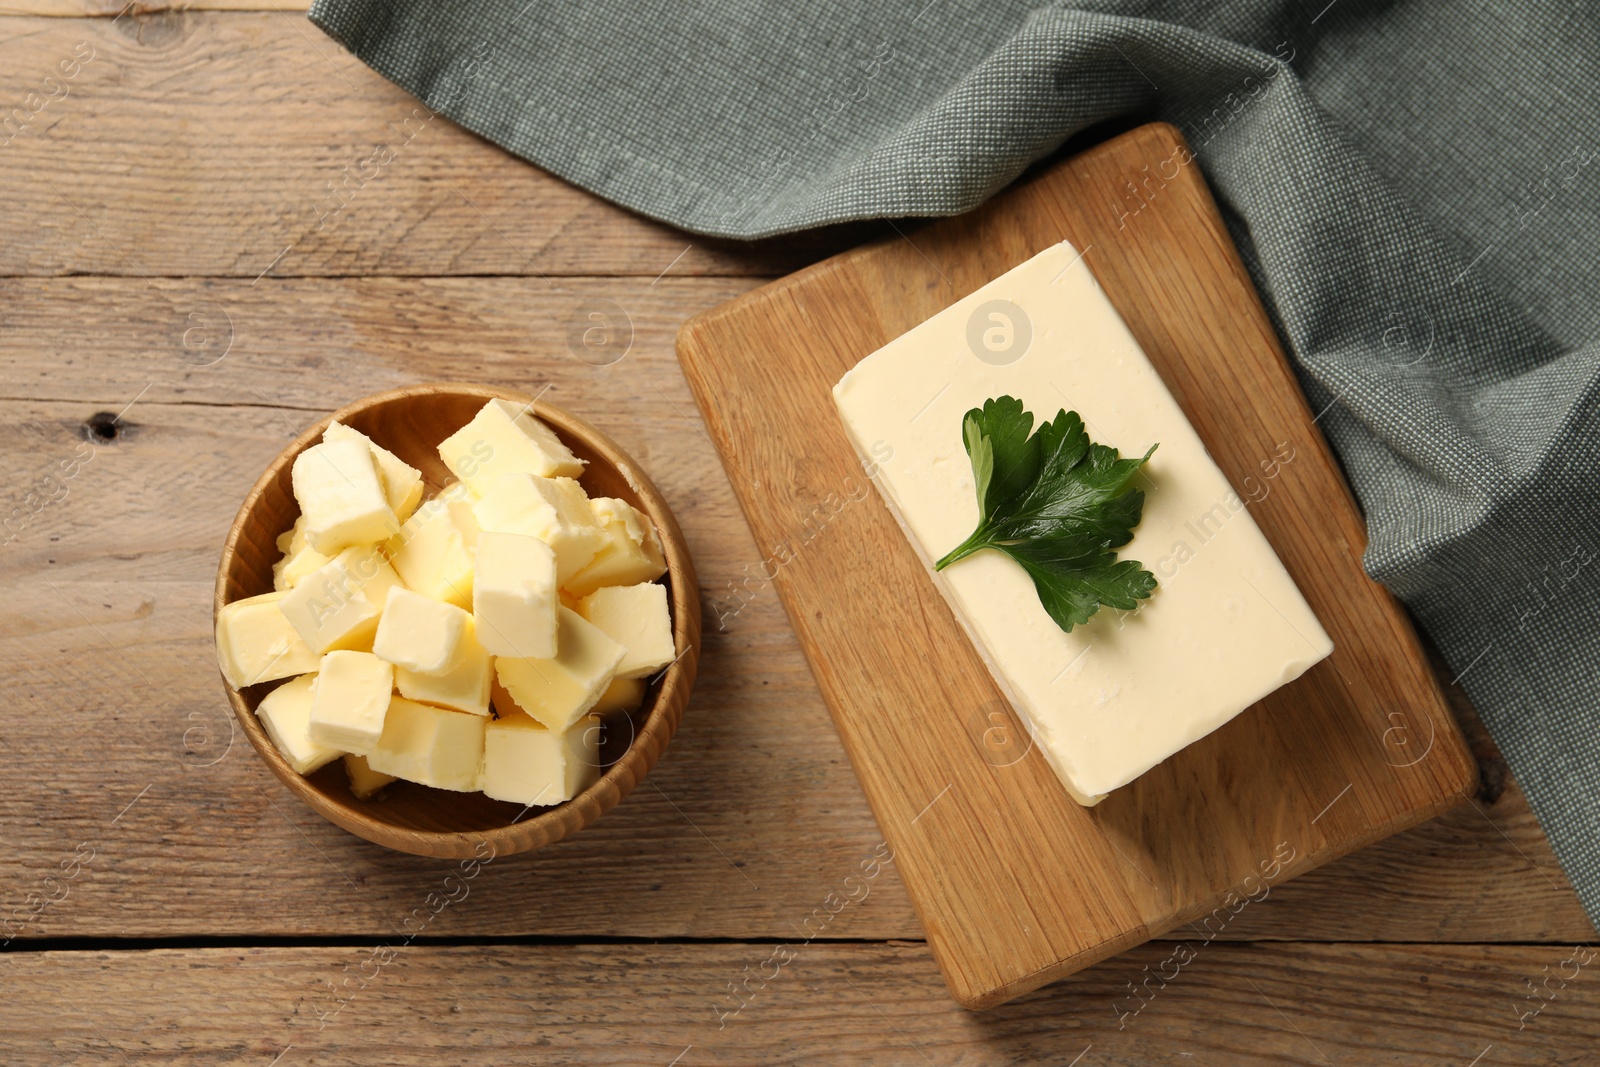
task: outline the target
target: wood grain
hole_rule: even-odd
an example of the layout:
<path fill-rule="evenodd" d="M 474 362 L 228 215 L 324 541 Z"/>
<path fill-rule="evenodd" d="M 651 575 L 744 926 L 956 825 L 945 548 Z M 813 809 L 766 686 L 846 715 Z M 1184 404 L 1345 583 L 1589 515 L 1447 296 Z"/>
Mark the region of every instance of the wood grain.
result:
<path fill-rule="evenodd" d="M 395 946 L 392 959 L 370 946 L 32 953 L 8 960 L 9 980 L 0 991 L 0 1047 L 8 1061 L 61 1063 L 158 1062 L 306 1065 L 559 1064 L 895 1065 L 1068 1064 L 1144 1067 L 1153 1063 L 1324 1067 L 1365 1063 L 1537 1065 L 1581 1062 L 1600 1039 L 1600 990 L 1593 950 L 1561 946 L 1366 946 L 1302 944 L 1194 946 L 1195 958 L 1164 987 L 1152 980 L 1141 1011 L 1128 986 L 1163 968 L 1176 946 L 1156 942 L 988 1014 L 965 1013 L 942 995 L 933 964 L 920 944 Z M 1524 980 L 1577 971 L 1534 1016 Z M 742 1011 L 734 1000 L 728 986 L 748 987 Z M 343 1001 L 329 988 L 349 984 Z"/>
<path fill-rule="evenodd" d="M 503 906 L 451 915 L 449 933 L 759 938 L 784 935 L 881 839 L 775 594 L 757 580 L 759 554 L 670 349 L 683 319 L 751 288 L 742 280 L 578 280 L 548 291 L 524 279 L 233 281 L 62 278 L 0 279 L 0 380 L 13 398 L 0 404 L 0 518 L 22 505 L 55 463 L 79 449 L 90 415 L 127 410 L 118 433 L 0 553 L 0 594 L 14 610 L 1 617 L 0 748 L 17 774 L 0 793 L 0 831 L 12 861 L 0 886 L 0 905 L 16 907 L 80 840 L 102 847 L 79 892 L 27 925 L 21 937 L 380 935 L 422 895 L 436 868 L 357 843 L 300 809 L 241 748 L 224 756 L 228 715 L 210 656 L 209 588 L 222 538 L 245 487 L 299 429 L 360 394 L 413 381 L 475 377 L 547 394 L 602 425 L 651 471 L 684 527 L 707 593 L 705 657 L 686 724 L 648 783 L 578 839 L 484 875 Z M 1230 923 L 1224 938 L 1561 941 L 1594 936 L 1515 784 L 1483 811 L 1466 807 L 1287 884 Z M 565 325 L 582 305 L 609 296 L 631 312 L 634 345 L 615 367 L 593 367 L 572 357 Z M 865 908 L 846 911 L 829 929 L 850 937 L 921 936 L 898 875 L 888 873 Z M 70 714 L 75 759 L 62 760 L 62 714 Z M 231 352 L 208 368 L 188 365 L 223 348 L 233 322 Z M 151 787 L 108 836 L 108 821 L 147 784 Z M 210 332 L 180 339 L 197 307 Z M 753 598 L 719 630 L 738 589 Z M 603 892 L 617 907 L 598 911 L 587 902 Z"/>
<path fill-rule="evenodd" d="M 0 16 L 37 16 L 61 18 L 105 18 L 132 17 L 170 11 L 279 11 L 304 12 L 310 9 L 311 0 L 4 0 L 0 5 Z"/>
<path fill-rule="evenodd" d="M 353 58 L 298 14 L 175 12 L 110 19 L 0 18 L 0 114 L 27 102 L 31 93 L 56 93 L 17 134 L 0 125 L 0 193 L 13 215 L 36 223 L 11 229 L 0 251 L 0 274 L 203 275 L 237 277 L 313 275 L 680 275 L 781 273 L 859 240 L 862 226 L 751 245 L 694 238 L 596 199 L 419 107 L 418 101 Z M 59 64 L 72 61 L 79 44 L 90 58 L 65 80 Z M 390 147 L 392 161 L 364 164 L 379 144 Z"/>
<path fill-rule="evenodd" d="M 1119 214 L 1121 187 L 1145 168 L 1181 158 L 1178 131 L 1160 123 L 1139 128 L 1054 167 L 970 213 L 832 258 L 687 322 L 677 350 L 755 535 L 776 566 L 775 580 L 953 993 L 967 1007 L 989 1007 L 1182 924 L 1209 920 L 1270 862 L 1291 877 L 1439 813 L 1459 802 L 1475 772 L 1404 612 L 1362 571 L 1363 521 L 1297 385 L 1197 169 L 1176 165 L 1157 205 L 1128 224 Z M 1251 512 L 1335 642 L 1331 658 L 1090 810 L 1072 802 L 1037 750 L 998 768 L 973 745 L 973 713 L 1005 702 L 882 500 L 868 491 L 855 507 L 822 504 L 853 497 L 863 477 L 831 401 L 832 383 L 867 354 L 1052 243 L 1071 238 L 1226 475 L 1236 487 L 1287 439 L 1297 458 Z"/>

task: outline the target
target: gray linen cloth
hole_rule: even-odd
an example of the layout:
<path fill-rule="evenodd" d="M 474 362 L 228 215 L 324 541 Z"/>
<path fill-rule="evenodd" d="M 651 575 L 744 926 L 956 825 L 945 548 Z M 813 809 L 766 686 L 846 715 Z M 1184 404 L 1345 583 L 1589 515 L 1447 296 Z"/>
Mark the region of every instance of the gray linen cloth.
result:
<path fill-rule="evenodd" d="M 1585 3 L 1341 0 L 1101 0 L 1097 3 L 793 0 L 484 1 L 465 5 L 421 0 L 317 0 L 310 18 L 366 62 L 460 124 L 604 198 L 696 232 L 754 238 L 847 219 L 953 214 L 981 202 L 1071 135 L 1108 119 L 1163 118 L 1184 129 L 1367 514 L 1367 570 L 1401 597 L 1447 656 L 1519 778 L 1592 920 L 1600 921 L 1600 640 L 1600 419 L 1600 166 L 1600 8 Z"/>

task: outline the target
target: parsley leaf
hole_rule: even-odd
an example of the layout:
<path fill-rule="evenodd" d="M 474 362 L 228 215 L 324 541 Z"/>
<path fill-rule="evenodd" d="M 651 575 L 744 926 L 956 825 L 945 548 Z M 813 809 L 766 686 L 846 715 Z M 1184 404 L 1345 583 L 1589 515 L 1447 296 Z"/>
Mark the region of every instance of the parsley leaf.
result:
<path fill-rule="evenodd" d="M 1002 395 L 965 414 L 962 436 L 974 472 L 980 517 L 974 533 L 935 564 L 938 570 L 986 548 L 1001 551 L 1017 561 L 1032 578 L 1042 605 L 1064 632 L 1089 620 L 1102 605 L 1131 611 L 1156 588 L 1156 578 L 1137 561 L 1116 559 L 1115 550 L 1128 543 L 1143 514 L 1144 492 L 1129 487 L 1134 475 L 1156 449 L 1154 445 L 1139 459 L 1121 459 L 1116 449 L 1090 441 L 1078 413 L 1063 410 L 1033 433 L 1033 417 L 1017 398 Z"/>

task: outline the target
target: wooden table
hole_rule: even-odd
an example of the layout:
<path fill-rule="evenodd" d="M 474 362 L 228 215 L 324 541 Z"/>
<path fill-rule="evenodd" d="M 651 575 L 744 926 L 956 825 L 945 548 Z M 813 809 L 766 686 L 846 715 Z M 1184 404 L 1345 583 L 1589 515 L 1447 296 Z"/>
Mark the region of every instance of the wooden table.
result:
<path fill-rule="evenodd" d="M 8 206 L 0 248 L 0 435 L 4 692 L 0 708 L 0 905 L 7 952 L 0 988 L 0 1060 L 9 1063 L 577 1063 L 1280 1064 L 1567 1062 L 1600 1043 L 1600 977 L 1566 960 L 1595 936 L 1517 787 L 1456 686 L 1449 688 L 1482 763 L 1484 786 L 1471 805 L 1287 885 L 1248 909 L 1119 1031 L 1117 1007 L 1174 946 L 1156 942 L 987 1014 L 968 1014 L 948 999 L 892 866 L 807 944 L 802 925 L 881 840 L 783 613 L 769 588 L 717 630 L 714 611 L 759 560 L 671 350 L 684 318 L 862 237 L 861 229 L 742 248 L 695 239 L 606 205 L 447 123 L 413 118 L 414 101 L 271 0 L 213 0 L 209 8 L 118 13 L 114 0 L 2 0 L 0 106 L 27 108 L 16 136 L 0 125 L 0 189 Z M 471 379 L 535 390 L 602 425 L 650 469 L 680 517 L 703 577 L 708 625 L 699 685 L 680 734 L 646 784 L 594 827 L 537 855 L 497 860 L 446 899 L 447 864 L 387 852 L 341 832 L 296 803 L 233 732 L 211 651 L 210 590 L 223 533 L 250 482 L 300 427 L 349 399 L 403 383 Z M 625 357 L 602 367 L 576 358 L 568 335 L 595 310 L 608 314 Z M 395 156 L 340 206 L 328 191 L 382 142 Z"/>

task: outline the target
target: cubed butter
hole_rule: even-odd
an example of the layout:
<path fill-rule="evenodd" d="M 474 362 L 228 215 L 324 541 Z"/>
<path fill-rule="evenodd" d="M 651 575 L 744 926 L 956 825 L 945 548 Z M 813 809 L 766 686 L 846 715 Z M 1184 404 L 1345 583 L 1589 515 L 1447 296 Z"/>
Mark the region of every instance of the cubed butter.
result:
<path fill-rule="evenodd" d="M 314 741 L 347 752 L 366 754 L 373 748 L 382 732 L 394 683 L 393 665 L 368 652 L 340 650 L 329 652 L 322 658 L 310 713 L 310 735 Z"/>
<path fill-rule="evenodd" d="M 458 660 L 462 641 L 471 617 L 459 607 L 396 586 L 390 588 L 373 643 L 373 653 L 399 668 L 426 674 L 439 674 L 448 671 Z"/>
<path fill-rule="evenodd" d="M 642 678 L 666 666 L 674 660 L 676 653 L 665 587 L 653 582 L 627 586 L 611 586 L 600 588 L 579 602 L 578 613 L 624 647 L 627 652 L 615 670 L 619 678 Z"/>
<path fill-rule="evenodd" d="M 279 605 L 283 614 L 312 649 L 320 653 L 335 649 L 369 650 L 390 589 L 400 584 L 400 579 L 377 548 L 368 546 L 344 549 L 285 594 Z"/>
<path fill-rule="evenodd" d="M 421 704 L 403 697 L 394 697 L 390 702 L 381 736 L 367 755 L 368 766 L 373 771 L 425 785 L 448 790 L 468 792 L 477 790 L 483 757 L 485 717 Z"/>
<path fill-rule="evenodd" d="M 236 689 L 266 681 L 303 674 L 317 669 L 319 657 L 279 609 L 286 594 L 276 591 L 226 604 L 217 615 L 216 642 L 219 665 L 227 682 Z"/>
<path fill-rule="evenodd" d="M 992 397 L 1016 396 L 1040 424 L 1064 409 L 1078 411 L 1094 441 L 1133 456 L 1160 445 L 1137 479 L 1145 494 L 1142 520 L 1118 558 L 1141 561 L 1161 583 L 1147 602 L 1129 614 L 1106 608 L 1068 634 L 1051 621 L 1025 569 L 1002 553 L 986 550 L 931 574 L 1070 794 L 1086 805 L 1129 782 L 1326 658 L 1333 647 L 1313 612 L 1157 373 L 1097 284 L 1082 253 L 1062 242 L 981 288 L 864 359 L 833 388 L 848 434 L 863 457 L 871 457 L 874 481 L 926 563 L 939 558 L 966 539 L 978 523 L 978 503 L 962 433 L 963 415 Z M 1021 350 L 980 352 L 975 324 L 1016 327 L 1025 320 L 1032 329 L 1009 333 Z M 1292 479 L 1281 455 L 1261 456 L 1262 469 Z"/>
<path fill-rule="evenodd" d="M 292 467 L 292 488 L 306 522 L 306 535 L 311 547 L 328 556 L 352 545 L 372 544 L 392 537 L 400 526 L 385 494 L 373 454 L 364 441 L 349 439 L 318 443 L 297 456 Z"/>
<path fill-rule="evenodd" d="M 555 553 L 558 584 L 563 584 L 589 564 L 606 540 L 605 533 L 598 524 L 579 483 L 570 478 L 545 478 L 524 473 L 514 473 L 495 478 L 473 506 L 474 515 L 483 532 L 515 533 L 536 537 L 548 544 Z"/>
<path fill-rule="evenodd" d="M 431 598 L 446 601 L 464 609 L 471 608 L 474 576 L 474 548 L 478 530 L 471 508 L 470 494 L 461 482 L 449 486 L 437 496 L 422 503 L 385 547 L 393 567 L 408 588 Z"/>
<path fill-rule="evenodd" d="M 488 715 L 491 685 L 494 674 L 491 657 L 478 640 L 473 619 L 468 615 L 455 662 L 445 671 L 438 674 L 427 674 L 396 667 L 395 674 L 396 685 L 401 695 L 411 700 L 437 705 L 477 715 Z"/>
<path fill-rule="evenodd" d="M 351 791 L 359 799 L 369 799 L 384 787 L 395 780 L 394 776 L 372 770 L 365 755 L 345 754 L 343 761 Z"/>
<path fill-rule="evenodd" d="M 479 535 L 473 596 L 473 611 L 479 641 L 495 656 L 544 659 L 557 655 L 558 599 L 556 554 L 545 542 L 529 534 L 485 532 Z"/>
<path fill-rule="evenodd" d="M 666 563 L 654 526 L 646 515 L 623 500 L 603 497 L 589 499 L 590 510 L 605 537 L 592 560 L 563 584 L 565 590 L 579 597 L 585 596 L 603 586 L 628 585 L 653 581 L 666 572 Z"/>
<path fill-rule="evenodd" d="M 641 706 L 648 687 L 644 679 L 616 677 L 610 683 L 592 708 L 590 713 L 601 716 L 619 712 L 631 712 Z"/>
<path fill-rule="evenodd" d="M 551 429 L 528 412 L 527 406 L 500 399 L 490 400 L 463 428 L 440 443 L 439 452 L 447 467 L 477 495 L 482 496 L 494 479 L 506 473 L 521 472 L 547 477 L 562 476 L 575 478 L 581 475 L 584 464 L 565 446 Z"/>
<path fill-rule="evenodd" d="M 422 498 L 424 485 L 420 471 L 406 463 L 393 453 L 380 446 L 360 431 L 334 420 L 323 434 L 323 441 L 357 440 L 367 445 L 377 467 L 386 499 L 397 520 L 403 523 L 415 510 Z"/>
<path fill-rule="evenodd" d="M 309 775 L 342 754 L 339 749 L 318 743 L 310 737 L 309 724 L 316 674 L 304 674 L 282 684 L 266 695 L 257 707 L 257 715 L 269 737 L 285 760 L 300 774 Z"/>
<path fill-rule="evenodd" d="M 514 711 L 485 724 L 481 790 L 490 798 L 528 806 L 557 804 L 571 799 L 599 777 L 599 744 L 603 732 L 596 716 L 585 716 L 563 732 L 552 731 L 523 711 Z"/>
<path fill-rule="evenodd" d="M 495 660 L 496 675 L 516 704 L 550 729 L 563 732 L 593 707 L 613 678 L 627 650 L 573 610 L 559 607 L 556 658 L 522 658 L 500 657 Z"/>
<path fill-rule="evenodd" d="M 318 552 L 310 546 L 305 533 L 305 517 L 300 515 L 291 530 L 279 535 L 276 546 L 283 555 L 273 566 L 274 590 L 285 592 L 295 587 L 307 576 L 326 564 L 330 557 Z"/>

